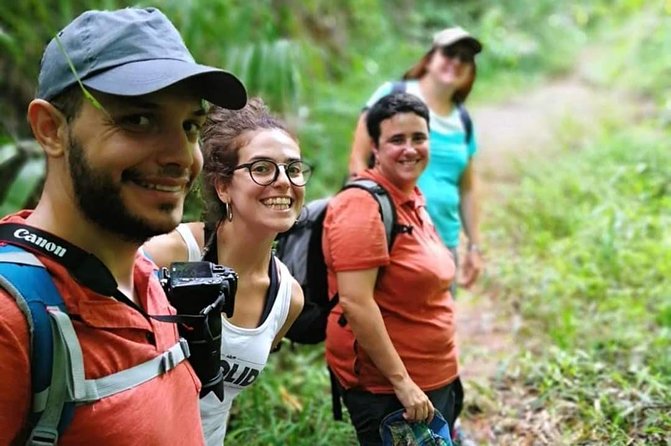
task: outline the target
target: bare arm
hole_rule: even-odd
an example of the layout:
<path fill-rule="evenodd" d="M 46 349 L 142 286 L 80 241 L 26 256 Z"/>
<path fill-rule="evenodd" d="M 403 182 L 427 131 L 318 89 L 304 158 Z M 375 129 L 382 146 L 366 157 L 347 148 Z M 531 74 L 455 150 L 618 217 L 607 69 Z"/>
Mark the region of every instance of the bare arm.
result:
<path fill-rule="evenodd" d="M 365 350 L 376 366 L 391 383 L 397 397 L 405 409 L 404 417 L 409 421 L 428 420 L 432 419 L 434 412 L 434 408 L 427 396 L 414 382 L 409 375 L 398 353 L 394 347 L 385 326 L 380 310 L 375 301 L 373 295 L 378 269 L 374 268 L 366 270 L 341 272 L 336 274 L 339 293 L 340 304 L 359 345 Z"/>
<path fill-rule="evenodd" d="M 461 285 L 468 289 L 477 279 L 483 268 L 483 260 L 479 248 L 481 242 L 479 228 L 479 205 L 477 193 L 477 179 L 473 161 L 471 158 L 461 178 L 459 191 L 460 195 L 460 212 L 464 231 L 469 241 L 465 258 L 463 264 Z"/>
<path fill-rule="evenodd" d="M 364 110 L 361 114 L 358 120 L 354 134 L 349 163 L 349 175 L 354 176 L 367 168 L 368 162 L 371 152 L 372 142 L 367 130 L 365 122 L 367 113 Z"/>
<path fill-rule="evenodd" d="M 304 297 L 302 289 L 296 280 L 292 278 L 292 291 L 290 305 L 287 318 L 285 322 L 277 334 L 273 341 L 271 349 L 274 351 L 299 315 L 304 305 Z"/>

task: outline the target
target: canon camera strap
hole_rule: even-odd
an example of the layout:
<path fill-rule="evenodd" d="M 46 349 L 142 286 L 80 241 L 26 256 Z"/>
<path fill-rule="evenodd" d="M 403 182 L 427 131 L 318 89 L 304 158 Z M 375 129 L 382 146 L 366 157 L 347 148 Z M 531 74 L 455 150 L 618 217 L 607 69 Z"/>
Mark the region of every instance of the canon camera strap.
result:
<path fill-rule="evenodd" d="M 4 242 L 47 257 L 65 267 L 73 278 L 81 285 L 101 295 L 110 296 L 121 302 L 130 306 L 140 312 L 143 316 L 164 322 L 189 324 L 197 320 L 203 319 L 203 315 L 150 315 L 118 289 L 117 283 L 112 274 L 102 261 L 95 256 L 59 237 L 31 226 L 17 223 L 1 223 L 0 228 L 0 242 Z"/>

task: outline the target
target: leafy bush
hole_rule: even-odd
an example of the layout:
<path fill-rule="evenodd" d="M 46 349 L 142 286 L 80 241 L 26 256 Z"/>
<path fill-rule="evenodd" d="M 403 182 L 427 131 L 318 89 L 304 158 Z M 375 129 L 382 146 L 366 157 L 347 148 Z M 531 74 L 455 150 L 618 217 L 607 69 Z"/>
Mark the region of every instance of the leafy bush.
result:
<path fill-rule="evenodd" d="M 322 196 L 339 188 L 345 175 L 352 134 L 360 109 L 377 85 L 386 80 L 397 78 L 428 50 L 433 32 L 460 23 L 485 42 L 485 50 L 479 59 L 479 79 L 473 99 L 500 97 L 548 74 L 565 71 L 572 66 L 574 56 L 586 40 L 586 32 L 615 6 L 604 7 L 606 0 L 599 0 L 587 6 L 577 0 L 566 3 L 544 0 L 520 2 L 514 0 L 457 2 L 400 0 L 348 0 L 336 3 L 324 0 L 251 1 L 217 0 L 205 3 L 175 0 L 161 0 L 137 4 L 159 6 L 174 22 L 198 61 L 229 68 L 243 79 L 251 95 L 260 95 L 292 124 L 300 136 L 305 157 L 317 164 L 318 170 L 308 190 L 310 197 Z M 14 141 L 30 136 L 23 115 L 34 90 L 39 58 L 45 42 L 74 16 L 89 8 L 117 8 L 138 3 L 124 0 L 53 0 L 47 3 L 31 0 L 9 4 L 0 20 L 0 97 L 0 111 L 5 118 L 0 134 L 12 135 Z M 616 18 L 622 22 L 630 12 L 644 7 L 639 1 L 619 0 L 614 4 L 623 12 Z M 189 203 L 189 217 L 198 214 L 198 201 Z"/>

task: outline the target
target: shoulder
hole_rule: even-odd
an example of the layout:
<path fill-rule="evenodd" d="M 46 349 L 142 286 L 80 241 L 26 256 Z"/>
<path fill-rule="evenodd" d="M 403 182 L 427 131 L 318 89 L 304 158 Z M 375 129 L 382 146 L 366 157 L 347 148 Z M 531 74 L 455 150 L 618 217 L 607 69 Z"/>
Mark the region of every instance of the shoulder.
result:
<path fill-rule="evenodd" d="M 288 329 L 298 317 L 303 309 L 304 303 L 304 296 L 303 291 L 299 283 L 292 277 L 290 277 L 291 283 L 291 292 L 288 311 L 286 320 L 284 326 Z"/>
<path fill-rule="evenodd" d="M 175 261 L 184 261 L 188 259 L 188 247 L 183 237 L 177 230 L 173 230 L 172 232 L 154 237 L 147 241 L 142 248 L 147 256 L 153 260 L 159 267 L 166 266 Z M 204 244 L 203 223 L 189 223 L 185 225 L 193 234 L 200 246 Z"/>
<path fill-rule="evenodd" d="M 339 192 L 329 203 L 324 222 L 324 227 L 336 224 L 355 225 L 359 225 L 373 221 L 380 220 L 379 213 L 379 204 L 371 193 L 361 188 L 356 187 L 352 187 Z"/>
<path fill-rule="evenodd" d="M 304 294 L 302 288 L 298 282 L 295 278 L 291 277 L 291 295 L 290 308 L 289 312 L 298 314 L 302 310 L 304 303 Z"/>
<path fill-rule="evenodd" d="M 199 247 L 203 247 L 205 243 L 205 233 L 204 228 L 205 226 L 203 222 L 190 222 L 182 225 L 189 229 L 193 235 L 197 242 Z"/>
<path fill-rule="evenodd" d="M 410 94 L 412 94 L 421 98 L 422 98 L 422 94 L 421 93 L 419 80 L 413 79 L 405 81 L 406 87 L 406 91 Z"/>
<path fill-rule="evenodd" d="M 287 280 L 289 281 L 290 288 L 291 302 L 291 307 L 299 306 L 299 312 L 303 305 L 304 297 L 302 288 L 297 280 L 292 276 L 290 271 L 288 268 L 278 257 L 274 256 L 275 261 L 280 265 L 280 277 L 282 281 Z"/>
<path fill-rule="evenodd" d="M 29 349 L 29 341 L 30 337 L 27 316 L 21 308 L 28 310 L 29 307 L 23 301 L 20 307 L 16 297 L 12 294 L 24 288 L 13 284 L 8 278 L 12 275 L 4 276 L 0 270 L 0 344 L 3 348 L 6 346 L 14 346 Z M 34 283 L 34 278 L 30 275 L 23 281 L 25 285 Z M 51 276 L 52 280 L 56 281 L 55 273 L 47 269 L 47 271 Z M 45 263 L 45 268 L 48 268 L 49 261 L 42 258 L 37 259 Z M 0 356 L 4 359 L 4 351 Z"/>
<path fill-rule="evenodd" d="M 328 211 L 332 212 L 346 208 L 354 208 L 361 209 L 369 207 L 376 209 L 377 203 L 375 199 L 371 194 L 371 193 L 359 187 L 350 187 L 343 190 L 336 194 L 330 201 L 328 207 Z"/>
<path fill-rule="evenodd" d="M 381 222 L 378 203 L 371 193 L 361 188 L 350 188 L 342 191 L 335 196 L 329 203 L 324 221 L 324 230 L 327 231 L 339 228 L 349 232 L 350 229 L 369 228 L 377 222 Z"/>

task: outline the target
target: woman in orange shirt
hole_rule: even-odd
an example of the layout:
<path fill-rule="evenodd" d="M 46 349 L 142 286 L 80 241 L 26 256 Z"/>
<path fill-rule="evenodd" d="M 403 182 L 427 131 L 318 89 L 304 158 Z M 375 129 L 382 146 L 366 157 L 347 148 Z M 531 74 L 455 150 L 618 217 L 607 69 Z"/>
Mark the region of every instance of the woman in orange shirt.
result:
<path fill-rule="evenodd" d="M 452 427 L 461 405 L 462 394 L 458 376 L 457 352 L 454 335 L 454 309 L 450 289 L 455 273 L 454 260 L 437 233 L 425 207 L 425 199 L 415 184 L 428 163 L 429 111 L 420 99 L 405 92 L 383 97 L 368 111 L 366 125 L 374 143 L 375 166 L 360 175 L 375 181 L 387 190 L 393 201 L 397 217 L 396 233 L 392 249 L 388 249 L 385 231 L 377 202 L 367 191 L 355 188 L 345 190 L 331 200 L 324 223 L 323 248 L 328 271 L 330 295 L 339 294 L 339 303 L 329 317 L 326 344 L 326 360 L 337 378 L 360 443 L 364 445 L 382 444 L 378 428 L 384 416 L 402 408 L 407 421 L 431 420 L 437 407 Z"/>

